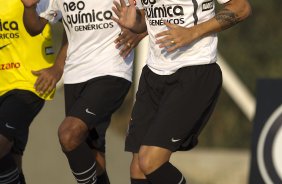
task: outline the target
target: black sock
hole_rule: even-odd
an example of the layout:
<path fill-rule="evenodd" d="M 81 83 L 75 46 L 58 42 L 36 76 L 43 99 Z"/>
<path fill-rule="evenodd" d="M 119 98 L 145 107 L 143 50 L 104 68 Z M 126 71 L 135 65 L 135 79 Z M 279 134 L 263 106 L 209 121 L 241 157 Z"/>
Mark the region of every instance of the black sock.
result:
<path fill-rule="evenodd" d="M 24 175 L 21 171 L 19 174 L 19 178 L 20 184 L 26 184 Z"/>
<path fill-rule="evenodd" d="M 131 184 L 150 184 L 150 182 L 146 179 L 137 179 L 131 178 Z"/>
<path fill-rule="evenodd" d="M 166 184 L 164 183 L 171 184 L 186 184 L 186 181 L 184 177 L 180 171 L 170 163 L 168 162 L 165 163 L 153 172 L 145 176 L 152 184 Z"/>
<path fill-rule="evenodd" d="M 106 170 L 104 173 L 98 176 L 97 177 L 97 184 L 110 184 L 110 183 Z"/>
<path fill-rule="evenodd" d="M 8 153 L 10 154 L 5 155 L 4 157 L 0 159 L 0 183 L 11 184 L 18 184 L 19 182 L 19 172 L 16 164 L 12 156 L 12 154 Z"/>
<path fill-rule="evenodd" d="M 78 184 L 80 183 L 89 184 L 96 184 L 96 162 L 91 150 L 86 143 L 83 143 L 80 145 L 75 149 L 69 152 L 65 152 L 65 154 L 68 160 L 71 169 L 74 176 L 77 181 Z"/>

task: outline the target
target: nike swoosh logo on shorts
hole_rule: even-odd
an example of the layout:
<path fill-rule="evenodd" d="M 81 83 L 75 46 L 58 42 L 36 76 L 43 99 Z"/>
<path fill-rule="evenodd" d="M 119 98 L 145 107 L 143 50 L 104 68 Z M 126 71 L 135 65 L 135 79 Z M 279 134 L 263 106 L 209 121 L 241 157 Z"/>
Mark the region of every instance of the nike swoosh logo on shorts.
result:
<path fill-rule="evenodd" d="M 7 123 L 6 122 L 5 126 L 10 129 L 14 129 L 16 128 L 11 126 Z"/>
<path fill-rule="evenodd" d="M 173 142 L 177 142 L 181 140 L 182 139 L 176 139 L 172 138 L 171 141 Z"/>
<path fill-rule="evenodd" d="M 86 112 L 86 113 L 91 114 L 95 116 L 96 116 L 96 114 L 90 111 L 89 110 L 87 107 Z"/>
<path fill-rule="evenodd" d="M 11 44 L 11 43 L 4 45 L 0 47 L 0 50 Z"/>

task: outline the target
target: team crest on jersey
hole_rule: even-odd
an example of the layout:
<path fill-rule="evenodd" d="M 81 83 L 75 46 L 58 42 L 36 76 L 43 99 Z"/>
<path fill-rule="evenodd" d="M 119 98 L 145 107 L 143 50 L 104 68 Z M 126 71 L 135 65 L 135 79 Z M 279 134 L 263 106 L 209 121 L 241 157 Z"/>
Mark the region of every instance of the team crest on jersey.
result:
<path fill-rule="evenodd" d="M 213 0 L 209 0 L 211 1 L 203 2 L 202 5 L 202 11 L 205 11 L 210 10 L 214 8 L 214 4 Z"/>
<path fill-rule="evenodd" d="M 54 54 L 54 50 L 53 47 L 45 47 L 45 54 L 48 55 Z"/>

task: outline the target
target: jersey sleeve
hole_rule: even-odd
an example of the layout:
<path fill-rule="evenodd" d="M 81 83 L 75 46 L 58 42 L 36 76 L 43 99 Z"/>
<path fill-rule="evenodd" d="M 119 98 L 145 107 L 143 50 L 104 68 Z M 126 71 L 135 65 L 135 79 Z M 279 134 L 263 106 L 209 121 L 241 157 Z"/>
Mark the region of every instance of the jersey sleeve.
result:
<path fill-rule="evenodd" d="M 229 2 L 231 0 L 218 0 L 216 1 L 220 4 L 223 4 Z"/>
<path fill-rule="evenodd" d="M 62 15 L 58 8 L 56 6 L 56 1 L 54 0 L 53 1 L 47 0 L 40 0 L 37 6 L 36 10 L 39 16 L 47 20 L 51 23 L 55 23 L 61 19 L 62 17 Z"/>

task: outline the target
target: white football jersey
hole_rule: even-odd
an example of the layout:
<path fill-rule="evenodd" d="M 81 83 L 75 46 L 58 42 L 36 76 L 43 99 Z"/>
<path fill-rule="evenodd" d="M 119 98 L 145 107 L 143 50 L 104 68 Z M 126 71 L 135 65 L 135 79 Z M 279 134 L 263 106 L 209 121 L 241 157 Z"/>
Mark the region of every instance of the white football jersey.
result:
<path fill-rule="evenodd" d="M 80 0 L 76 1 L 70 0 L 41 0 L 39 4 L 37 10 L 40 16 L 50 21 L 54 21 L 54 19 L 50 18 L 50 14 L 54 14 L 54 12 L 61 12 L 63 20 L 62 19 L 69 43 L 66 62 L 64 70 L 64 83 L 69 84 L 83 82 L 95 77 L 110 75 L 124 78 L 130 81 L 132 80 L 132 68 L 134 55 L 133 52 L 124 60 L 119 54 L 120 50 L 115 47 L 116 45 L 114 42 L 121 30 L 120 28 L 111 18 L 114 13 L 111 9 L 113 5 L 113 0 L 106 1 L 96 0 Z M 40 6 L 45 7 L 48 2 L 52 2 L 49 8 L 40 8 Z M 40 12 L 39 9 L 44 9 L 49 12 Z M 56 13 L 58 20 L 59 15 Z"/>
<path fill-rule="evenodd" d="M 182 67 L 193 65 L 199 65 L 212 63 L 216 62 L 217 42 L 217 35 L 215 34 L 208 36 L 196 41 L 193 43 L 184 47 L 180 48 L 173 52 L 169 53 L 164 49 L 159 47 L 159 45 L 155 43 L 156 39 L 155 35 L 168 29 L 164 22 L 166 21 L 184 27 L 191 27 L 213 18 L 215 14 L 215 4 L 214 0 L 139 0 L 138 4 L 141 3 L 145 12 L 147 28 L 149 36 L 149 53 L 147 61 L 147 64 L 151 70 L 160 75 L 168 75 L 173 73 Z M 225 3 L 230 0 L 218 0 L 219 3 Z"/>

